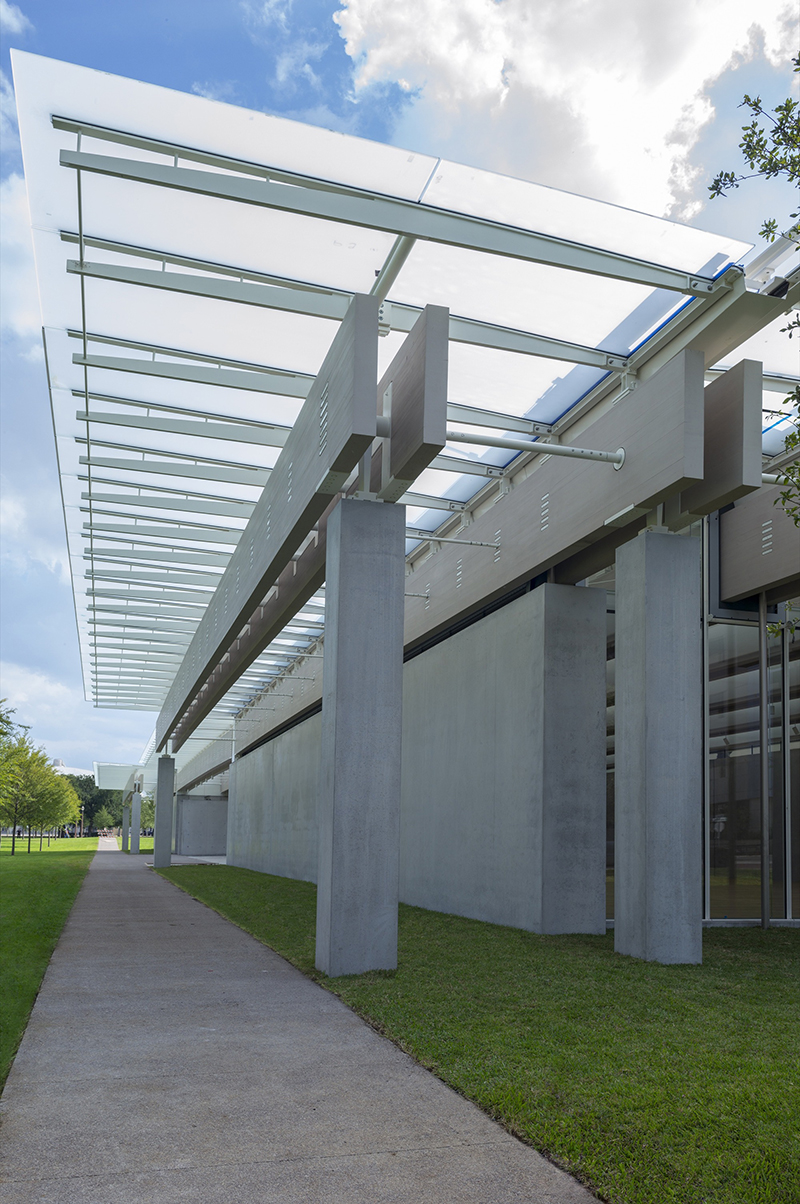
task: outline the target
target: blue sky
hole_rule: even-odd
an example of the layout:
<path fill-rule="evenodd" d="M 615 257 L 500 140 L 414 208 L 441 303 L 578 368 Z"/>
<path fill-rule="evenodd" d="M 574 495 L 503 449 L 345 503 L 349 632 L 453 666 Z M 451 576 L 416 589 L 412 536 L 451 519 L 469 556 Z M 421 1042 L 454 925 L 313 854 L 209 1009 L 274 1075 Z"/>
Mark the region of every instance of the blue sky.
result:
<path fill-rule="evenodd" d="M 94 710 L 83 698 L 45 378 L 37 326 L 18 152 L 15 142 L 8 51 L 12 47 L 437 154 L 665 215 L 753 241 L 765 215 L 785 219 L 794 198 L 779 185 L 749 184 L 728 200 L 706 203 L 708 181 L 719 168 L 738 167 L 742 92 L 756 92 L 774 102 L 786 96 L 792 83 L 788 60 L 798 39 L 794 5 L 765 0 L 758 9 L 748 0 L 546 0 L 326 0 L 136 0 L 120 5 L 95 0 L 25 0 L 17 6 L 1 0 L 4 132 L 2 162 L 4 287 L 2 345 L 3 410 L 2 691 L 51 756 L 88 768 L 93 760 L 137 760 L 154 722 L 153 715 Z"/>

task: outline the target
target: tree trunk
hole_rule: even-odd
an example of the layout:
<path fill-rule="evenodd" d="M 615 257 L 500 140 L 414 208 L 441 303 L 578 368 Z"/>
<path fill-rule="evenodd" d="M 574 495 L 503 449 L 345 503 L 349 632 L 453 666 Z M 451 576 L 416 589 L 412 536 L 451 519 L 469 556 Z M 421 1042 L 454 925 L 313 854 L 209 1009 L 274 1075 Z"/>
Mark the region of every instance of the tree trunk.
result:
<path fill-rule="evenodd" d="M 31 840 L 32 834 L 30 825 L 28 825 L 27 834 L 27 852 L 30 853 L 31 849 Z"/>
<path fill-rule="evenodd" d="M 42 851 L 43 839 L 43 830 L 40 829 L 40 846 L 39 851 Z"/>

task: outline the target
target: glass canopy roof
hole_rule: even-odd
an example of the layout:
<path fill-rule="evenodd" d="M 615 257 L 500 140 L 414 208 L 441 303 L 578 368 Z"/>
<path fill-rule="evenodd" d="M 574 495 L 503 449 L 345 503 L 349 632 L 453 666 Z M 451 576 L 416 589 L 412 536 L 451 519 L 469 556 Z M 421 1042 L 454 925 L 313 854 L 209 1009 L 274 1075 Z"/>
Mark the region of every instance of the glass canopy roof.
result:
<path fill-rule="evenodd" d="M 686 314 L 710 303 L 751 246 L 714 234 L 508 177 L 16 51 L 13 63 L 86 695 L 102 706 L 157 710 L 332 340 L 351 293 L 375 291 L 384 302 L 379 357 L 381 373 L 399 348 L 415 312 L 430 302 L 451 310 L 448 417 L 463 431 L 534 437 L 561 423 L 641 358 Z M 409 523 L 418 531 L 435 531 L 447 510 L 459 509 L 506 469 L 519 452 L 453 442 L 406 494 Z M 301 654 L 313 661 L 324 626 L 324 589 L 257 660 L 185 748 L 192 753 Z M 785 318 L 735 352 L 765 361 L 765 451 L 779 451 L 785 428 L 781 407 L 787 379 L 798 374 L 791 344 L 774 334 Z M 273 203 L 244 203 L 208 192 L 216 180 L 272 189 Z M 205 191 L 158 185 L 136 177 L 159 168 L 195 172 Z M 99 158 L 60 163 L 62 152 Z"/>

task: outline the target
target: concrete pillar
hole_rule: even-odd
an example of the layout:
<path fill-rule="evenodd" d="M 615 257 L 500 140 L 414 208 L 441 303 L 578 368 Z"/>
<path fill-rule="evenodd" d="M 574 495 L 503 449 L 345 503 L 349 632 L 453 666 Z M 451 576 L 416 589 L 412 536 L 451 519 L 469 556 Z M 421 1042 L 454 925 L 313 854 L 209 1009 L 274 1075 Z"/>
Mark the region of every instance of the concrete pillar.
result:
<path fill-rule="evenodd" d="M 130 825 L 130 806 L 127 804 L 123 804 L 123 812 L 121 836 L 121 850 L 126 853 L 129 851 Z"/>
<path fill-rule="evenodd" d="M 155 805 L 154 868 L 169 867 L 171 863 L 173 802 L 175 775 L 175 759 L 171 756 L 163 755 L 158 758 Z"/>
<path fill-rule="evenodd" d="M 531 867 L 533 930 L 549 934 L 606 932 L 606 594 L 604 590 L 547 583 L 535 589 L 531 619 L 534 625 L 532 734 L 536 764 L 532 782 L 532 813 L 536 827 L 537 863 Z M 475 739 L 491 739 L 488 726 L 485 733 L 476 730 Z"/>
<path fill-rule="evenodd" d="M 131 808 L 130 849 L 131 854 L 138 854 L 140 843 L 141 811 L 141 794 L 137 788 L 132 795 Z"/>
<path fill-rule="evenodd" d="M 615 950 L 623 954 L 664 963 L 699 963 L 702 959 L 702 726 L 701 563 L 699 539 L 646 530 L 616 552 Z"/>
<path fill-rule="evenodd" d="M 346 498 L 333 512 L 327 525 L 326 614 L 321 751 L 316 967 L 331 976 L 397 968 L 397 935 L 400 779 L 402 732 L 402 673 L 404 594 L 405 508 L 390 504 Z"/>

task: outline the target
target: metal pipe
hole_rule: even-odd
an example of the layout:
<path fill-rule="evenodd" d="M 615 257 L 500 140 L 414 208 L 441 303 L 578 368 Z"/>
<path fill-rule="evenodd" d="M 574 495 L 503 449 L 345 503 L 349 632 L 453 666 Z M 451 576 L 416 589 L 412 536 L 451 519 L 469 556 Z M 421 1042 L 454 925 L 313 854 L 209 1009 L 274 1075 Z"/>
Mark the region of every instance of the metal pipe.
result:
<path fill-rule="evenodd" d="M 399 235 L 396 240 L 370 291 L 371 295 L 376 296 L 382 303 L 386 298 L 389 291 L 395 282 L 399 274 L 416 242 L 414 237 L 407 235 Z"/>
<path fill-rule="evenodd" d="M 621 468 L 625 460 L 625 450 L 620 448 L 613 452 L 606 452 L 539 441 L 535 442 L 527 440 L 490 436 L 482 434 L 476 435 L 461 431 L 447 430 L 446 435 L 448 442 L 466 443 L 550 455 L 584 459 L 614 464 L 615 468 Z"/>
<path fill-rule="evenodd" d="M 769 675 L 768 652 L 767 611 L 766 593 L 759 594 L 759 729 L 760 775 L 761 840 L 761 928 L 768 928 L 770 923 L 770 877 L 769 838 L 770 834 L 769 813 Z"/>

